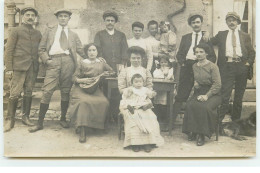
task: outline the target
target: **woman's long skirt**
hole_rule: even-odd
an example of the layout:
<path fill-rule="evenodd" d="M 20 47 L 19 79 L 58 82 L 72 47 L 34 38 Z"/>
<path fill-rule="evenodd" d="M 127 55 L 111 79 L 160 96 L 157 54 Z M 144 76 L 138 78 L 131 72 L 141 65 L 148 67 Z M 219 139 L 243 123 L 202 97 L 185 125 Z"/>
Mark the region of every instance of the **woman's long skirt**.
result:
<path fill-rule="evenodd" d="M 210 138 L 212 134 L 215 130 L 215 127 L 217 119 L 217 108 L 221 103 L 221 96 L 219 95 L 215 95 L 211 97 L 205 102 L 198 101 L 197 98 L 199 95 L 203 95 L 209 90 L 205 90 L 201 92 L 194 92 L 194 94 L 188 102 L 187 101 L 183 124 L 183 130 L 182 128 L 183 133 L 187 133 L 194 132 L 192 133 L 202 134 Z"/>
<path fill-rule="evenodd" d="M 164 140 L 163 138 L 160 134 L 160 130 L 158 121 L 156 116 L 151 109 L 144 111 L 141 109 L 137 109 L 139 110 L 135 110 L 135 115 L 131 114 L 128 110 L 121 110 L 122 115 L 123 113 L 124 121 L 125 134 L 124 147 L 125 147 L 133 145 L 138 145 L 153 144 L 157 146 L 160 146 L 164 144 Z M 149 133 L 145 133 L 140 127 L 140 123 L 147 129 L 148 129 Z"/>
<path fill-rule="evenodd" d="M 70 106 L 68 111 L 71 118 L 71 123 L 77 127 L 81 126 L 85 126 L 93 128 L 104 129 L 105 122 L 108 111 L 109 105 L 109 103 L 107 99 L 99 88 L 92 94 L 88 94 L 83 91 L 78 85 L 74 85 L 72 89 Z"/>

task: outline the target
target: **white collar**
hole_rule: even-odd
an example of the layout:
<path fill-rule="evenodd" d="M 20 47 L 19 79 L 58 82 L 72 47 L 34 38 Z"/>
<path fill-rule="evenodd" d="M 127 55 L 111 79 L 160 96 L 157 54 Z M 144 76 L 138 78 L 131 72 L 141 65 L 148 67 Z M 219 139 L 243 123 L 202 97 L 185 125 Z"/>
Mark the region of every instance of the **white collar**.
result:
<path fill-rule="evenodd" d="M 58 29 L 62 30 L 63 26 L 62 26 L 58 24 Z M 64 25 L 64 29 L 67 30 L 68 28 L 67 24 L 65 27 Z"/>
<path fill-rule="evenodd" d="M 234 31 L 234 32 L 234 33 L 238 33 L 238 29 L 237 27 Z M 229 29 L 229 32 L 232 33 L 233 32 L 233 30 Z"/>
<path fill-rule="evenodd" d="M 107 31 L 109 35 L 114 35 L 115 29 L 111 30 L 106 29 L 106 31 Z"/>
<path fill-rule="evenodd" d="M 201 36 L 202 35 L 202 31 L 198 32 L 198 33 L 193 31 L 192 34 L 194 35 L 198 34 L 198 36 Z"/>
<path fill-rule="evenodd" d="M 93 61 L 88 60 L 90 59 L 84 59 L 83 62 L 89 64 L 93 63 L 93 62 Z M 99 58 L 98 60 L 97 58 L 94 62 L 95 62 L 100 62 Z"/>

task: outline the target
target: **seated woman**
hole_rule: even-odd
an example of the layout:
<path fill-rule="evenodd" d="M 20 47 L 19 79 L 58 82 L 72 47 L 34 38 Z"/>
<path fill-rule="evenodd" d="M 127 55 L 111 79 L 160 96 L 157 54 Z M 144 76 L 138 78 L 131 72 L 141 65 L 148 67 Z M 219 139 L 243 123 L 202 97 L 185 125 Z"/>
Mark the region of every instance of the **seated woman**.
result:
<path fill-rule="evenodd" d="M 135 118 L 131 116 L 131 112 L 127 109 L 121 110 L 124 118 L 125 128 L 125 134 L 124 147 L 132 146 L 133 151 L 137 152 L 140 151 L 141 147 L 145 147 L 144 148 L 146 152 L 150 152 L 153 146 L 158 146 L 163 145 L 164 141 L 160 134 L 159 124 L 155 115 L 151 110 L 152 104 L 148 102 L 142 106 L 141 117 L 145 116 L 146 118 L 142 121 L 146 121 L 146 124 L 150 124 L 149 127 L 151 128 L 148 133 L 144 133 L 136 121 L 132 120 Z M 135 74 L 139 74 L 142 76 L 142 80 L 143 86 L 151 90 L 153 85 L 152 82 L 152 76 L 149 70 L 146 69 L 141 66 L 142 62 L 142 59 L 145 55 L 145 51 L 141 47 L 133 46 L 128 49 L 128 53 L 130 57 L 131 66 L 126 68 L 122 70 L 118 77 L 118 87 L 121 94 L 128 91 L 128 87 L 132 86 L 131 82 L 132 78 Z"/>
<path fill-rule="evenodd" d="M 80 135 L 79 142 L 86 142 L 86 128 L 89 127 L 93 128 L 104 129 L 104 127 L 107 111 L 108 113 L 109 103 L 107 99 L 99 88 L 98 85 L 101 75 L 108 75 L 113 71 L 111 67 L 107 64 L 100 61 L 97 57 L 99 52 L 98 51 L 97 46 L 91 43 L 84 47 L 84 51 L 88 58 L 83 60 L 79 62 L 78 68 L 75 74 L 74 81 L 74 86 L 72 87 L 70 107 L 69 108 L 69 113 L 71 117 L 71 123 L 75 125 L 76 127 L 80 129 Z M 95 86 L 91 90 L 87 90 L 88 86 L 93 86 L 91 85 Z"/>
<path fill-rule="evenodd" d="M 207 44 L 199 43 L 194 49 L 198 62 L 193 65 L 194 79 L 194 93 L 190 100 L 187 103 L 185 112 L 184 116 L 183 127 L 183 133 L 188 133 L 188 140 L 191 141 L 197 139 L 197 145 L 200 146 L 204 145 L 205 140 L 205 136 L 210 138 L 215 129 L 216 120 L 217 114 L 217 106 L 221 104 L 221 97 L 220 93 L 221 87 L 221 80 L 219 70 L 216 64 L 211 62 L 206 59 L 210 49 Z"/>

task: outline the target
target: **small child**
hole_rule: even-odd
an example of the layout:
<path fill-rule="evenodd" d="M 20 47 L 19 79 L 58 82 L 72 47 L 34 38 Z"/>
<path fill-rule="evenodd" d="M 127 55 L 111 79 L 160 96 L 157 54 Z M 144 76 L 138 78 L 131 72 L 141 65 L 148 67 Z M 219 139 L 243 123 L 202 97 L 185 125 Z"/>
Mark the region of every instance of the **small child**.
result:
<path fill-rule="evenodd" d="M 159 26 L 160 28 L 161 35 L 160 42 L 160 52 L 163 53 L 168 54 L 170 57 L 170 62 L 175 62 L 176 60 L 175 56 L 176 54 L 176 35 L 175 33 L 171 31 L 170 27 L 170 23 L 165 21 L 161 21 Z"/>
<path fill-rule="evenodd" d="M 160 61 L 156 69 L 153 73 L 153 77 L 159 79 L 174 80 L 174 69 L 171 64 L 167 55 L 163 55 L 160 59 Z M 154 99 L 154 105 L 155 109 L 154 109 L 160 123 L 166 124 L 168 116 L 166 115 L 167 113 L 167 92 L 163 91 L 157 91 L 157 94 Z M 162 131 L 165 131 L 164 127 L 165 126 L 161 125 Z M 174 92 L 176 92 L 175 90 Z"/>
<path fill-rule="evenodd" d="M 122 100 L 120 102 L 120 110 L 123 115 L 124 119 L 124 123 L 125 135 L 124 147 L 131 146 L 133 151 L 138 152 L 142 147 L 147 152 L 151 151 L 153 147 L 162 145 L 165 142 L 160 134 L 160 129 L 158 121 L 156 116 L 152 110 L 153 105 L 151 100 L 156 94 L 155 92 L 145 87 L 144 86 L 144 81 L 143 77 L 139 74 L 134 74 L 131 79 L 132 86 L 129 87 L 123 90 Z"/>
<path fill-rule="evenodd" d="M 175 68 L 171 67 L 171 64 L 167 55 L 163 55 L 160 59 L 159 65 L 158 63 L 156 70 L 153 73 L 153 77 L 159 79 L 174 80 L 174 69 Z M 154 101 L 155 104 L 167 105 L 167 93 L 162 91 L 159 91 L 157 95 L 155 96 Z"/>
<path fill-rule="evenodd" d="M 143 78 L 140 74 L 136 74 L 132 76 L 131 80 L 132 86 L 128 87 L 129 88 L 124 89 L 121 102 L 120 103 L 120 108 L 124 109 L 128 109 L 133 115 L 136 109 L 149 109 L 153 107 L 152 103 L 150 99 L 154 97 L 156 94 L 155 92 L 143 86 L 144 82 Z"/>

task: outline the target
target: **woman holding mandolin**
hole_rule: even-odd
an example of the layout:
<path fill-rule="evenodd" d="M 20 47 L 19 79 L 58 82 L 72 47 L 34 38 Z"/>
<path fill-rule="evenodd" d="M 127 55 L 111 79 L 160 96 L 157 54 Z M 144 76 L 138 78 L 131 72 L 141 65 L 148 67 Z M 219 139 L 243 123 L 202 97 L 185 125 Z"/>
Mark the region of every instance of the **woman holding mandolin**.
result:
<path fill-rule="evenodd" d="M 107 111 L 108 113 L 109 103 L 107 99 L 103 94 L 103 93 L 99 88 L 99 84 L 101 76 L 108 76 L 114 73 L 112 68 L 107 64 L 97 59 L 98 55 L 98 49 L 96 45 L 91 43 L 84 47 L 84 52 L 88 58 L 83 60 L 79 62 L 78 68 L 73 79 L 74 81 L 74 85 L 72 89 L 71 96 L 71 101 L 69 111 L 71 117 L 71 121 L 76 127 L 76 128 L 80 129 L 80 135 L 79 142 L 83 143 L 86 142 L 86 129 L 87 127 L 100 129 L 104 129 L 104 127 Z"/>

